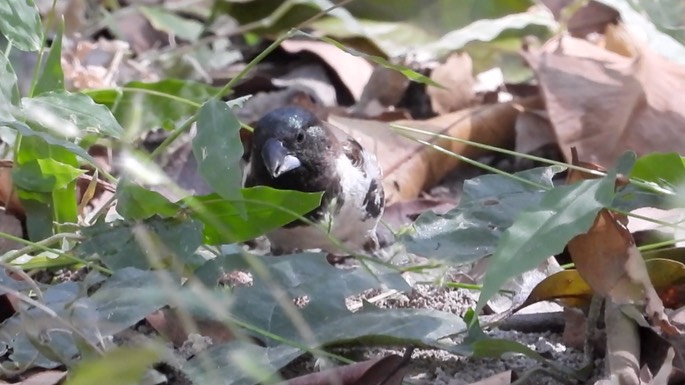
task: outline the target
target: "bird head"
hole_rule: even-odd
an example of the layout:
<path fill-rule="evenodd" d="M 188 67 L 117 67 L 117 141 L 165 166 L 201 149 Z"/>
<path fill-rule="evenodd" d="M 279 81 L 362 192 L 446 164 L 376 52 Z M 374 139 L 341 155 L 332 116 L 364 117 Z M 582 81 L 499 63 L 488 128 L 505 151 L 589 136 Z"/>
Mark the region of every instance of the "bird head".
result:
<path fill-rule="evenodd" d="M 271 177 L 275 179 L 287 173 L 297 170 L 301 171 L 314 170 L 323 164 L 326 154 L 331 153 L 335 143 L 335 138 L 322 121 L 309 111 L 299 107 L 283 107 L 270 112 L 260 119 L 255 128 L 253 142 L 253 154 L 255 161 L 261 161 Z"/>

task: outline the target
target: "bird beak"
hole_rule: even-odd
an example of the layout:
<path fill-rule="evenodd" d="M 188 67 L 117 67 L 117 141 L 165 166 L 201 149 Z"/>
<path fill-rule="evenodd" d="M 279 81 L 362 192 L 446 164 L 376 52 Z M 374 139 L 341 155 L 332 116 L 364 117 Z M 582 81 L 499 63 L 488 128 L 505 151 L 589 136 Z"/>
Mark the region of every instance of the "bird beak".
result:
<path fill-rule="evenodd" d="M 301 166 L 300 160 L 295 156 L 288 154 L 288 152 L 281 141 L 272 138 L 267 140 L 261 152 L 264 163 L 267 169 L 274 179 L 285 173 Z"/>

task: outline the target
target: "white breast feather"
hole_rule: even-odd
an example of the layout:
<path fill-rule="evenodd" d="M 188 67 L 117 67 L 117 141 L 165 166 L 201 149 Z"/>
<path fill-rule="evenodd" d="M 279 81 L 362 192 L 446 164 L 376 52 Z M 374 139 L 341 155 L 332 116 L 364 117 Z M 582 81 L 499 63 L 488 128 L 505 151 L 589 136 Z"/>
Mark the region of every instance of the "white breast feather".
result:
<path fill-rule="evenodd" d="M 376 179 L 380 184 L 382 177 L 382 173 L 374 155 L 364 151 L 364 166 L 366 170 L 366 175 L 351 163 L 350 159 L 342 155 L 337 161 L 336 167 L 340 175 L 340 181 L 344 194 L 344 201 L 339 213 L 334 221 L 330 213 L 324 214 L 323 225 L 324 229 L 303 226 L 294 228 L 282 228 L 272 231 L 267 235 L 273 245 L 285 251 L 290 251 L 296 249 L 322 249 L 328 252 L 336 254 L 346 253 L 330 241 L 324 232 L 330 232 L 331 236 L 335 238 L 353 252 L 360 252 L 365 242 L 374 234 L 379 218 L 365 218 L 366 212 L 364 200 L 371 184 L 372 180 Z M 335 207 L 334 203 L 329 207 Z"/>

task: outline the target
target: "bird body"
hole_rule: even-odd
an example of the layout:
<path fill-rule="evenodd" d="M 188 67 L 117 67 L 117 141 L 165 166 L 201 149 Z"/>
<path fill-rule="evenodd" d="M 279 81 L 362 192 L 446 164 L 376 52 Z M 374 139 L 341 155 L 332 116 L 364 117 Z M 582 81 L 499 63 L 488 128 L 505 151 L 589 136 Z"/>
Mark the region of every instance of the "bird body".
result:
<path fill-rule="evenodd" d="M 266 234 L 274 251 L 284 253 L 308 249 L 321 249 L 333 254 L 346 254 L 347 250 L 354 252 L 371 252 L 378 247 L 376 229 L 384 207 L 384 194 L 381 181 L 382 173 L 375 156 L 366 150 L 355 140 L 331 125 L 320 120 L 310 112 L 298 107 L 284 107 L 266 114 L 256 125 L 244 183 L 246 187 L 263 185 L 275 188 L 311 192 L 324 192 L 320 206 L 305 215 L 315 226 L 299 219 Z M 344 247 L 339 247 L 330 237 L 338 240 Z"/>

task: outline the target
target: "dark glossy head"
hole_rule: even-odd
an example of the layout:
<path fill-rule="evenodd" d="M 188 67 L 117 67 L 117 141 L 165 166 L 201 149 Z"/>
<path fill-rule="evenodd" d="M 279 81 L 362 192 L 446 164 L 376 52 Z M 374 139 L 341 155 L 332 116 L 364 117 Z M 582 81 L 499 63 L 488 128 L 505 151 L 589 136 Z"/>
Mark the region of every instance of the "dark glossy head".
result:
<path fill-rule="evenodd" d="M 261 162 L 266 170 L 273 179 L 285 177 L 290 173 L 294 173 L 300 176 L 318 172 L 325 172 L 331 161 L 337 142 L 330 130 L 312 113 L 305 109 L 298 107 L 285 107 L 270 111 L 256 124 L 253 140 L 252 162 Z"/>

